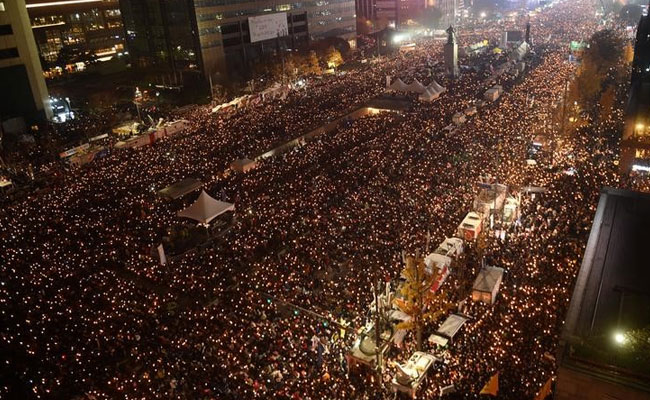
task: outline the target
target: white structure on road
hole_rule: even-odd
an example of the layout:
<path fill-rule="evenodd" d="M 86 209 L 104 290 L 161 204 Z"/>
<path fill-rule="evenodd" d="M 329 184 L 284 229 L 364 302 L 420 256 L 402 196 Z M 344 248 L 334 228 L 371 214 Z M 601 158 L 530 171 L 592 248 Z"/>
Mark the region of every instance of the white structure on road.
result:
<path fill-rule="evenodd" d="M 491 305 L 495 302 L 500 286 L 504 272 L 503 268 L 487 266 L 481 269 L 473 285 L 472 296 L 473 301 L 481 301 Z"/>
<path fill-rule="evenodd" d="M 392 379 L 392 387 L 394 392 L 400 392 L 407 393 L 411 398 L 415 398 L 418 388 L 425 379 L 430 368 L 434 365 L 436 358 L 432 355 L 424 352 L 416 351 L 405 364 L 398 364 L 396 376 Z"/>
<path fill-rule="evenodd" d="M 202 191 L 199 197 L 194 203 L 177 214 L 179 217 L 183 217 L 195 220 L 202 224 L 206 225 L 215 218 L 228 211 L 234 211 L 235 205 L 231 203 L 228 203 L 217 200 L 208 195 L 205 191 Z"/>
<path fill-rule="evenodd" d="M 467 241 L 472 241 L 478 238 L 482 228 L 482 224 L 483 220 L 481 215 L 475 212 L 469 212 L 458 227 L 457 231 L 457 235 Z"/>

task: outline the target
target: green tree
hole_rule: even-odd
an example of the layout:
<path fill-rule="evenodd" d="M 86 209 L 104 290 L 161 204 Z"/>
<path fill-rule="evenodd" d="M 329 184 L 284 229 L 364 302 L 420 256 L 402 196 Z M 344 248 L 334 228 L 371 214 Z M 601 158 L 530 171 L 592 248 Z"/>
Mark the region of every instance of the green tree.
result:
<path fill-rule="evenodd" d="M 623 55 L 623 61 L 626 65 L 630 65 L 632 63 L 634 56 L 634 49 L 631 43 L 627 43 L 624 50 Z"/>
<path fill-rule="evenodd" d="M 325 58 L 328 66 L 330 68 L 335 68 L 342 64 L 343 63 L 343 59 L 341 53 L 333 46 L 329 46 L 325 54 Z"/>
<path fill-rule="evenodd" d="M 624 43 L 622 37 L 616 32 L 609 29 L 604 29 L 593 34 L 589 41 L 589 45 L 584 54 L 583 63 L 592 64 L 597 68 L 599 72 L 603 74 L 612 67 L 616 67 L 620 62 L 624 53 Z"/>
<path fill-rule="evenodd" d="M 406 265 L 403 274 L 406 280 L 400 291 L 402 297 L 395 300 L 397 306 L 407 315 L 411 317 L 410 320 L 398 324 L 397 329 L 415 330 L 417 347 L 418 351 L 422 349 L 422 330 L 425 324 L 432 322 L 441 316 L 449 309 L 451 305 L 447 300 L 446 295 L 440 290 L 434 293 L 431 289 L 432 285 L 438 278 L 438 268 L 432 267 L 432 274 L 428 272 L 423 258 L 406 257 Z"/>
<path fill-rule="evenodd" d="M 303 65 L 304 65 L 303 70 L 305 74 L 310 75 L 319 75 L 323 72 L 320 65 L 320 61 L 315 51 L 311 50 L 309 54 L 305 57 Z"/>
<path fill-rule="evenodd" d="M 362 35 L 366 35 L 371 33 L 373 29 L 373 24 L 370 20 L 363 17 L 358 17 L 356 23 L 357 21 L 357 34 Z"/>
<path fill-rule="evenodd" d="M 600 98 L 599 104 L 600 106 L 600 120 L 604 121 L 609 119 L 612 113 L 614 106 L 616 98 L 616 92 L 613 85 L 609 85 L 603 92 Z"/>

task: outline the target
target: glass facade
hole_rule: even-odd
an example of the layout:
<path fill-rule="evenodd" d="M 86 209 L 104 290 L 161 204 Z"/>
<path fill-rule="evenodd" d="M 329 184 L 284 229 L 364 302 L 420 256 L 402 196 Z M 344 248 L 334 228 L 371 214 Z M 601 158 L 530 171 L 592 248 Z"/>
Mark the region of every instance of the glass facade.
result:
<path fill-rule="evenodd" d="M 56 67 L 72 69 L 76 63 L 82 63 L 104 57 L 122 54 L 125 50 L 124 28 L 118 0 L 105 0 L 101 2 L 69 5 L 60 4 L 44 7 L 30 7 L 31 2 L 27 0 L 27 6 L 35 38 L 43 65 L 44 71 Z"/>
<path fill-rule="evenodd" d="M 175 73 L 185 69 L 196 69 L 200 67 L 199 57 L 198 34 L 196 27 L 193 5 L 193 0 L 122 0 L 121 6 L 126 31 L 127 43 L 132 59 L 137 65 L 145 67 L 155 66 Z"/>
<path fill-rule="evenodd" d="M 356 34 L 355 5 L 354 0 L 312 0 L 296 2 L 279 0 L 121 0 L 121 7 L 126 33 L 127 44 L 133 60 L 140 65 L 167 64 L 174 69 L 190 67 L 198 67 L 206 77 L 248 68 L 252 62 L 277 48 L 299 48 L 308 45 L 310 40 L 316 40 L 330 36 L 340 36 L 351 40 Z M 283 38 L 254 43 L 250 43 L 248 17 L 262 14 L 286 12 L 289 34 Z"/>

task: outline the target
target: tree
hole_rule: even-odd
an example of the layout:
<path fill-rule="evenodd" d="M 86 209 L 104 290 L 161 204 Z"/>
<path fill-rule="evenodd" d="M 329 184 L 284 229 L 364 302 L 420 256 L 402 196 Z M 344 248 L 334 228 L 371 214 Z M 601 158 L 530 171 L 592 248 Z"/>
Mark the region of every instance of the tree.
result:
<path fill-rule="evenodd" d="M 433 271 L 428 271 L 423 258 L 419 257 L 406 257 L 406 266 L 403 272 L 406 280 L 399 293 L 404 297 L 396 300 L 397 306 L 407 315 L 412 318 L 408 321 L 403 322 L 397 325 L 397 329 L 415 330 L 416 334 L 417 349 L 422 350 L 422 330 L 424 325 L 435 320 L 447 311 L 451 306 L 443 292 L 438 290 L 435 294 L 431 289 L 432 285 L 438 278 L 438 269 L 434 265 Z"/>
<path fill-rule="evenodd" d="M 379 16 L 374 20 L 374 25 L 375 31 L 380 31 L 387 28 L 389 23 L 388 18 L 385 16 Z"/>
<path fill-rule="evenodd" d="M 342 64 L 343 63 L 343 59 L 341 54 L 338 50 L 333 47 L 335 46 L 330 46 L 327 50 L 325 56 L 326 61 L 329 68 L 335 68 Z"/>
<path fill-rule="evenodd" d="M 600 120 L 603 121 L 608 120 L 611 116 L 614 105 L 616 98 L 616 92 L 613 85 L 609 85 L 602 94 L 599 101 L 600 107 Z"/>
<path fill-rule="evenodd" d="M 637 4 L 627 4 L 623 6 L 619 13 L 619 17 L 625 24 L 630 25 L 636 25 L 643 14 L 643 10 L 641 6 Z"/>
<path fill-rule="evenodd" d="M 632 63 L 634 56 L 634 50 L 633 46 L 629 43 L 625 46 L 623 57 L 623 61 L 626 65 L 630 65 Z"/>
<path fill-rule="evenodd" d="M 363 17 L 359 17 L 358 19 L 357 17 L 357 34 L 362 35 L 367 35 L 371 33 L 372 31 L 373 25 L 372 21 L 369 20 Z"/>
<path fill-rule="evenodd" d="M 614 31 L 609 29 L 604 29 L 593 34 L 589 41 L 589 46 L 584 53 L 583 62 L 593 64 L 602 74 L 611 68 L 617 66 L 623 56 L 624 48 L 624 43 L 619 34 Z"/>
<path fill-rule="evenodd" d="M 303 65 L 303 70 L 305 74 L 310 75 L 320 75 L 322 72 L 320 65 L 320 61 L 315 51 L 311 50 L 305 58 Z"/>
<path fill-rule="evenodd" d="M 599 72 L 597 67 L 591 63 L 583 63 L 578 70 L 577 76 L 570 86 L 569 96 L 569 103 L 578 102 L 585 110 L 595 103 L 601 90 L 603 77 Z"/>

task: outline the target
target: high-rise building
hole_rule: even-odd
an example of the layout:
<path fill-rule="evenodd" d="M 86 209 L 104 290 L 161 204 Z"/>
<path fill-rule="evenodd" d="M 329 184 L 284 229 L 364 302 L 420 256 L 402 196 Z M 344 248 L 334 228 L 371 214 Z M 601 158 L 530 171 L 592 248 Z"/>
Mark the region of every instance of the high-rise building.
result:
<path fill-rule="evenodd" d="M 27 0 L 26 4 L 38 49 L 46 73 L 54 75 L 65 69 L 69 72 L 83 70 L 88 62 L 99 60 L 105 60 L 111 57 L 122 55 L 126 50 L 124 44 L 124 29 L 118 0 Z"/>
<path fill-rule="evenodd" d="M 205 77 L 227 77 L 240 74 L 257 61 L 281 48 L 301 48 L 313 41 L 334 36 L 353 41 L 356 35 L 355 4 L 353 0 L 315 0 L 285 3 L 275 0 L 258 0 L 248 1 L 224 0 L 121 0 L 121 7 L 126 30 L 127 46 L 136 64 L 143 66 L 157 65 L 175 71 L 199 70 Z M 254 17 L 277 14 L 260 19 Z M 274 29 L 278 30 L 269 34 L 268 29 Z"/>
<path fill-rule="evenodd" d="M 422 13 L 425 8 L 434 6 L 433 0 L 426 2 L 423 0 L 358 0 L 356 3 L 356 12 L 357 16 L 366 20 L 379 22 L 379 29 L 383 29 L 382 21 L 390 27 L 397 28 L 401 25 L 407 24 L 409 20 L 414 20 Z"/>
<path fill-rule="evenodd" d="M 632 170 L 650 171 L 650 17 L 644 15 L 640 21 L 637 30 L 632 68 L 629 97 L 625 112 L 625 124 L 622 136 L 620 169 L 624 172 Z"/>
<path fill-rule="evenodd" d="M 442 15 L 441 20 L 441 26 L 446 27 L 450 26 L 455 24 L 458 14 L 459 10 L 458 8 L 459 0 L 440 0 L 437 6 L 439 7 Z"/>
<path fill-rule="evenodd" d="M 40 62 L 24 0 L 0 0 L 0 121 L 15 117 L 24 117 L 29 120 L 45 117 L 50 118 L 52 114 L 49 105 L 48 91 L 46 87 Z"/>
<path fill-rule="evenodd" d="M 120 4 L 125 28 L 127 45 L 133 64 L 138 67 L 152 68 L 176 74 L 177 71 L 192 70 L 199 71 L 201 53 L 193 0 L 185 0 L 170 1 L 164 0 L 122 0 Z"/>

